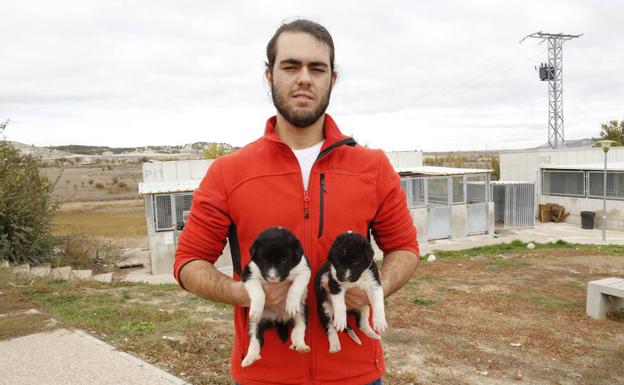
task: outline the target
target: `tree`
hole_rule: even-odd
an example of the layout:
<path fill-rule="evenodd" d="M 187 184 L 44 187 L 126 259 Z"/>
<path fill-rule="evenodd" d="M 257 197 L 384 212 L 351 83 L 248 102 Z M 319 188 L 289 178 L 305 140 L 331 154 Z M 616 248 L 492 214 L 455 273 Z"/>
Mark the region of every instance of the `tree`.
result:
<path fill-rule="evenodd" d="M 9 121 L 0 123 L 0 196 L 0 256 L 13 263 L 33 263 L 46 261 L 50 259 L 53 245 L 53 238 L 50 232 L 51 223 L 59 203 L 51 198 L 51 194 L 58 179 L 53 184 L 44 176 L 40 174 L 36 159 L 29 155 L 21 155 L 6 139 L 4 131 Z"/>
<path fill-rule="evenodd" d="M 210 143 L 207 147 L 204 153 L 204 157 L 207 159 L 215 159 L 219 157 L 227 154 L 231 152 L 229 148 L 227 148 L 224 144 L 218 143 Z"/>
<path fill-rule="evenodd" d="M 611 140 L 615 141 L 614 146 L 624 146 L 624 120 L 618 122 L 617 120 L 612 120 L 608 122 L 601 124 L 601 132 L 599 138 L 593 138 L 594 141 L 603 140 Z"/>

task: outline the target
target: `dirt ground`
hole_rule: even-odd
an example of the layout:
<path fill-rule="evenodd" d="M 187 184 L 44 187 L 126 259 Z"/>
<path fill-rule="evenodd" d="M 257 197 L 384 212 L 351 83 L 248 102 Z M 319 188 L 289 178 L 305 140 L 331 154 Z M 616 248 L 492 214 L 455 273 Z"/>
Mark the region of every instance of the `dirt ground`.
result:
<path fill-rule="evenodd" d="M 624 318 L 617 314 L 605 321 L 593 320 L 585 315 L 587 281 L 623 274 L 624 256 L 581 256 L 567 250 L 550 250 L 540 255 L 525 256 L 521 255 L 436 262 L 420 266 L 416 277 L 402 290 L 388 299 L 390 329 L 384 340 L 388 365 L 392 374 L 403 376 L 412 374 L 415 384 L 509 384 L 521 381 L 532 384 L 609 384 L 624 383 Z"/>

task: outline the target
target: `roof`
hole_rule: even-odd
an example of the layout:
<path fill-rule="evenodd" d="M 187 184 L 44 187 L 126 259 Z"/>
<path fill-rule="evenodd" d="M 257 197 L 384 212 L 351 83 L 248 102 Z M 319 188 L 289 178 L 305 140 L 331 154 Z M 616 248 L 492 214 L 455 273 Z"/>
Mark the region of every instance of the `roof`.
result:
<path fill-rule="evenodd" d="M 514 185 L 535 184 L 535 182 L 525 181 L 491 181 L 490 183 L 493 185 Z"/>
<path fill-rule="evenodd" d="M 541 168 L 546 169 L 553 169 L 576 170 L 593 170 L 604 171 L 604 163 L 586 163 L 584 164 L 579 164 L 557 165 L 542 165 Z M 608 162 L 607 165 L 607 171 L 624 171 L 624 163 L 620 162 Z"/>
<path fill-rule="evenodd" d="M 187 192 L 191 192 L 198 188 L 201 181 L 200 179 L 189 179 L 191 180 L 171 181 L 147 182 L 143 182 L 139 183 L 139 194 L 155 194 L 164 193 Z"/>
<path fill-rule="evenodd" d="M 436 176 L 462 175 L 473 174 L 483 174 L 493 172 L 489 169 L 479 169 L 457 168 L 448 167 L 426 166 L 419 166 L 417 167 L 398 167 L 394 169 L 401 175 L 413 175 Z"/>

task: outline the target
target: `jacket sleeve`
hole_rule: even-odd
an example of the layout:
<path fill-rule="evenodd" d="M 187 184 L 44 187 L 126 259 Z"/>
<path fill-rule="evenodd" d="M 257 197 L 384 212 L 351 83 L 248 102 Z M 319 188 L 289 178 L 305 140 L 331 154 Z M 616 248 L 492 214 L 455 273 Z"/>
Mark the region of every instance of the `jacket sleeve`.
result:
<path fill-rule="evenodd" d="M 183 289 L 183 284 L 180 280 L 180 271 L 188 263 L 194 260 L 205 260 L 211 263 L 215 262 L 221 254 L 226 243 L 226 237 L 231 221 L 227 201 L 227 195 L 223 178 L 223 159 L 218 159 L 212 163 L 198 188 L 194 191 L 191 208 L 187 222 L 179 238 L 173 269 L 175 278 Z"/>
<path fill-rule="evenodd" d="M 402 250 L 410 251 L 419 256 L 419 250 L 416 231 L 407 203 L 405 192 L 400 188 L 400 177 L 391 164 L 383 151 L 379 150 L 379 172 L 377 180 L 377 203 L 378 209 L 372 224 L 372 230 L 375 240 L 385 256 L 393 251 Z"/>

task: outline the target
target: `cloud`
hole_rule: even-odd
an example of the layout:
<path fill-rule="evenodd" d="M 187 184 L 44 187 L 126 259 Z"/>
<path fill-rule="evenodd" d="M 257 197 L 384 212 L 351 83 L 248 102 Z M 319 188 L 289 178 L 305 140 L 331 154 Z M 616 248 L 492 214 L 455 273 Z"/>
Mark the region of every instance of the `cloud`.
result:
<path fill-rule="evenodd" d="M 6 17 L 0 27 L 0 79 L 0 119 L 12 118 L 8 131 L 10 139 L 40 145 L 70 143 L 120 145 L 216 140 L 242 146 L 261 134 L 265 119 L 274 112 L 263 78 L 264 46 L 282 20 L 302 14 L 326 25 L 333 34 L 340 77 L 329 108 L 341 127 L 369 144 L 388 149 L 434 149 L 507 148 L 544 143 L 547 136 L 547 89 L 533 68 L 546 58 L 546 47 L 533 39 L 517 44 L 524 35 L 537 31 L 586 34 L 564 45 L 564 111 L 567 138 L 596 136 L 601 121 L 624 118 L 622 89 L 624 58 L 619 46 L 624 33 L 624 25 L 618 20 L 624 8 L 619 2 L 542 1 L 462 1 L 416 2 L 346 1 L 204 2 L 176 1 L 99 1 L 27 1 L 2 3 L 0 10 Z"/>

